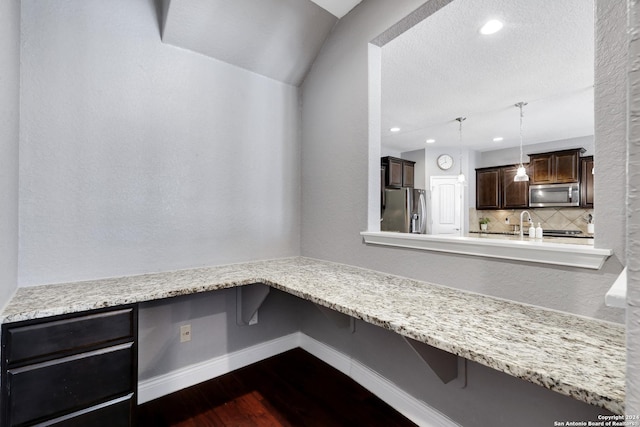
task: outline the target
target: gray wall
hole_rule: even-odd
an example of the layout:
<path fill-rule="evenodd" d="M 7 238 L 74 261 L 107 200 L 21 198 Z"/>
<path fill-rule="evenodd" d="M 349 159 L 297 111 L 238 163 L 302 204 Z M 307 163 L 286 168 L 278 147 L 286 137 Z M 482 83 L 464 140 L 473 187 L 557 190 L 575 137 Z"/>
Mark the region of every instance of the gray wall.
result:
<path fill-rule="evenodd" d="M 18 251 L 18 181 L 19 116 L 20 104 L 19 98 L 20 82 L 20 0 L 2 0 L 0 4 L 0 62 L 2 66 L 0 70 L 0 125 L 0 309 L 4 306 L 13 293 L 17 285 Z"/>
<path fill-rule="evenodd" d="M 502 261 L 475 257 L 370 246 L 364 246 L 359 233 L 367 228 L 368 112 L 367 84 L 368 62 L 368 42 L 420 5 L 421 1 L 388 2 L 377 0 L 368 0 L 357 7 L 338 23 L 315 62 L 303 86 L 302 168 L 303 172 L 302 255 L 371 268 L 449 286 L 587 316 L 621 322 L 624 311 L 604 306 L 604 295 L 620 272 L 624 261 L 624 215 L 620 213 L 625 201 L 624 155 L 618 158 L 620 149 L 624 150 L 624 116 L 609 116 L 612 102 L 624 110 L 624 94 L 611 93 L 604 106 L 601 101 L 606 96 L 596 89 L 596 129 L 598 169 L 596 217 L 599 221 L 596 246 L 615 249 L 615 253 L 600 271 L 563 267 L 553 267 L 513 261 Z M 625 36 L 624 4 L 615 16 L 598 16 L 598 27 L 607 26 L 612 41 L 605 38 L 606 43 L 624 44 Z M 598 64 L 625 61 L 617 56 L 607 57 L 610 51 L 600 46 Z M 621 78 L 608 67 L 609 76 L 602 69 L 596 73 L 603 84 L 610 84 L 609 80 Z M 616 166 L 612 171 L 607 165 Z"/>
<path fill-rule="evenodd" d="M 132 274 L 295 255 L 300 251 L 299 89 L 199 54 L 161 43 L 154 0 L 60 0 L 54 1 L 22 0 L 22 117 L 20 121 L 20 286 Z"/>
<path fill-rule="evenodd" d="M 623 313 L 603 307 L 602 298 L 624 261 L 624 173 L 611 171 L 598 178 L 596 192 L 607 196 L 598 214 L 599 245 L 615 248 L 616 254 L 600 272 L 544 267 L 521 263 L 363 246 L 359 234 L 367 225 L 367 43 L 421 4 L 422 0 L 366 0 L 340 22 L 325 45 L 303 87 L 302 122 L 299 118 L 297 89 L 193 53 L 163 45 L 159 40 L 158 17 L 152 0 L 60 0 L 53 2 L 22 0 L 22 92 L 20 130 L 20 285 L 101 277 L 298 254 L 302 229 L 302 254 L 362 266 L 460 288 L 619 322 Z M 359 322 L 356 335 L 336 331 L 318 314 L 287 295 L 270 295 L 258 326 L 224 342 L 228 351 L 292 331 L 298 326 L 289 313 L 301 313 L 303 331 L 356 358 L 464 425 L 512 425 L 515 418 L 538 426 L 552 419 L 583 419 L 601 411 L 541 388 L 471 363 L 467 389 L 446 389 L 408 351 L 395 334 Z M 221 349 L 210 347 L 210 338 L 238 332 L 233 324 L 233 293 L 223 292 L 146 304 L 141 309 L 141 377 L 146 378 L 221 354 Z M 14 290 L 17 254 L 18 24 L 18 1 L 0 4 L 0 56 L 2 67 L 0 110 L 2 215 L 11 225 L 0 230 L 2 262 L 9 263 L 1 278 L 0 303 Z M 624 82 L 619 80 L 619 53 L 606 47 L 599 49 L 599 67 L 613 67 L 598 73 L 602 87 L 597 96 L 610 104 L 596 113 L 599 164 L 617 166 L 623 161 L 624 112 L 613 114 L 619 105 L 624 110 Z M 602 38 L 607 44 L 624 46 L 624 6 L 615 13 L 599 10 L 599 26 L 612 29 Z M 176 344 L 177 325 L 192 322 L 195 340 L 187 347 Z M 256 212 L 257 221 L 247 226 L 247 212 Z M 216 325 L 200 342 L 200 330 Z M 301 166 L 304 194 L 300 196 L 299 181 Z M 302 126 L 302 162 L 298 130 Z M 258 195 L 258 200 L 248 200 L 246 194 Z M 304 218 L 300 227 L 300 198 Z"/>
<path fill-rule="evenodd" d="M 629 125 L 628 166 L 630 173 L 628 177 L 628 231 L 627 265 L 629 269 L 628 284 L 628 303 L 626 323 L 627 329 L 627 371 L 626 408 L 627 414 L 640 414 L 640 360 L 637 356 L 640 352 L 640 200 L 637 196 L 640 191 L 640 129 L 640 71 L 636 65 L 640 57 L 640 40 L 636 37 L 640 29 L 640 2 L 629 2 L 630 19 L 629 72 L 629 95 L 630 99 L 627 119 Z"/>
<path fill-rule="evenodd" d="M 508 375 L 472 362 L 467 363 L 467 384 L 464 389 L 454 383 L 444 384 L 431 369 L 399 335 L 361 321 L 356 321 L 356 332 L 352 334 L 348 328 L 339 328 L 310 303 L 304 302 L 308 308 L 301 310 L 301 331 L 306 334 L 350 356 L 369 367 L 400 387 L 415 398 L 423 401 L 429 406 L 465 427 L 511 427 L 515 425 L 525 427 L 553 426 L 555 421 L 580 420 L 597 420 L 597 416 L 608 412 Z"/>
<path fill-rule="evenodd" d="M 272 289 L 258 311 L 258 324 L 249 326 L 237 326 L 236 321 L 236 288 L 140 304 L 139 317 L 139 379 L 144 380 L 239 350 L 255 344 L 281 337 L 299 330 L 299 311 L 302 301 L 295 297 Z M 179 325 L 191 324 L 192 341 L 184 343 L 179 343 Z"/>
<path fill-rule="evenodd" d="M 22 117 L 20 121 L 20 286 L 132 274 L 286 256 L 299 255 L 300 203 L 299 89 L 216 60 L 161 43 L 159 30 L 160 14 L 152 0 L 58 0 L 54 2 L 22 0 Z M 147 379 L 297 330 L 296 313 L 290 298 L 277 293 L 268 298 L 256 327 L 235 327 L 235 292 L 224 291 L 140 305 L 140 379 Z M 192 342 L 179 344 L 179 325 L 192 323 Z M 17 151 L 14 156 L 13 207 L 17 211 Z M 18 73 L 11 84 L 17 111 Z M 16 117 L 13 142 L 17 150 L 18 130 Z M 18 29 L 19 15 L 11 21 Z M 17 218 L 12 229 L 17 237 Z"/>
<path fill-rule="evenodd" d="M 596 29 L 595 38 L 596 42 L 595 91 L 595 151 L 594 158 L 596 170 L 594 189 L 596 197 L 594 204 L 594 215 L 600 227 L 596 235 L 596 247 L 611 248 L 615 250 L 615 257 L 624 264 L 626 260 L 626 219 L 625 209 L 627 190 L 627 146 L 626 142 L 627 82 L 626 68 L 628 51 L 627 29 L 627 2 L 618 1 L 596 0 Z"/>
<path fill-rule="evenodd" d="M 598 172 L 597 183 L 599 228 L 597 246 L 613 248 L 615 253 L 601 270 L 597 271 L 485 259 L 474 257 L 363 245 L 359 232 L 367 228 L 368 142 L 368 42 L 423 3 L 419 0 L 386 1 L 382 0 L 366 0 L 339 22 L 317 59 L 303 86 L 302 149 L 303 188 L 302 225 L 302 255 L 371 268 L 449 286 L 591 317 L 621 322 L 625 312 L 604 306 L 604 296 L 625 263 L 624 216 L 625 193 L 624 152 L 625 61 L 611 45 L 624 47 L 626 18 L 624 2 L 598 1 L 599 5 L 607 3 L 613 10 L 598 8 L 597 21 L 598 48 L 597 83 L 603 86 L 596 90 L 596 129 Z M 442 385 L 411 354 L 397 336 L 363 324 L 353 335 L 335 333 L 321 317 L 310 315 L 303 320 L 302 328 L 304 332 L 333 346 L 361 361 L 402 388 L 465 426 L 506 425 L 551 425 L 556 420 L 585 420 L 605 412 L 474 364 L 469 365 L 469 387 L 460 390 Z"/>
<path fill-rule="evenodd" d="M 523 146 L 524 160 L 525 163 L 529 161 L 528 154 L 532 154 L 566 149 L 579 148 L 583 148 L 587 151 L 581 155 L 586 156 L 594 155 L 594 136 L 581 137 L 547 142 L 536 144 Z M 519 147 L 513 147 L 504 149 L 480 152 L 480 164 L 476 167 L 486 167 L 508 165 L 516 163 L 519 158 Z"/>

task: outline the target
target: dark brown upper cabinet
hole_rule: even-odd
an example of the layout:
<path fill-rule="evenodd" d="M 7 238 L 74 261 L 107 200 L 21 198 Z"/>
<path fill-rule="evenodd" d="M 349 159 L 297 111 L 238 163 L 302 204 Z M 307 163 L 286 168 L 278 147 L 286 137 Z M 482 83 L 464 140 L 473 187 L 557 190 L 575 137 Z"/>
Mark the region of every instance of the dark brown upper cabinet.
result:
<path fill-rule="evenodd" d="M 381 158 L 381 165 L 385 170 L 385 187 L 399 188 L 400 187 L 414 187 L 414 174 L 415 162 L 395 157 L 388 156 Z"/>
<path fill-rule="evenodd" d="M 503 209 L 528 208 L 528 182 L 513 182 L 517 171 L 517 166 L 504 166 L 502 167 L 493 167 L 476 169 L 476 209 L 482 210 L 495 209 Z"/>
<path fill-rule="evenodd" d="M 582 148 L 577 149 L 565 150 L 545 153 L 529 154 L 530 161 L 529 168 L 530 184 L 578 183 L 580 178 L 580 154 L 586 151 Z"/>
<path fill-rule="evenodd" d="M 404 160 L 402 169 L 403 183 L 402 187 L 409 187 L 414 188 L 414 176 L 415 162 Z"/>
<path fill-rule="evenodd" d="M 525 181 L 521 182 L 513 182 L 517 172 L 518 166 L 501 167 L 502 191 L 501 208 L 505 209 L 528 208 L 529 204 L 529 183 Z"/>
<path fill-rule="evenodd" d="M 581 182 L 580 193 L 581 207 L 586 208 L 593 208 L 594 204 L 594 161 L 593 156 L 580 157 L 580 169 L 581 177 L 580 184 Z"/>
<path fill-rule="evenodd" d="M 500 189 L 501 185 L 500 172 L 500 167 L 496 167 L 492 168 L 488 168 L 476 169 L 476 209 L 499 209 L 501 204 Z"/>

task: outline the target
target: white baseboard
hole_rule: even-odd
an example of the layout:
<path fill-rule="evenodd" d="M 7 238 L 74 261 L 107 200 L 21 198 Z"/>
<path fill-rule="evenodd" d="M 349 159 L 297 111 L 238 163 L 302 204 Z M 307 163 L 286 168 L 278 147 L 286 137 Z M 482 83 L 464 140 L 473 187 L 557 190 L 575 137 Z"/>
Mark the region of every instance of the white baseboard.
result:
<path fill-rule="evenodd" d="M 344 373 L 406 417 L 421 427 L 460 427 L 459 425 L 444 415 L 404 391 L 394 384 L 365 365 L 331 347 L 304 334 L 300 336 L 300 347 L 336 369 Z"/>
<path fill-rule="evenodd" d="M 199 363 L 175 370 L 171 372 L 138 382 L 138 403 L 141 404 L 160 397 L 225 374 L 284 352 L 299 347 L 301 333 L 296 332 L 291 334 L 230 353 Z"/>
<path fill-rule="evenodd" d="M 298 347 L 303 349 L 334 368 L 347 375 L 409 419 L 420 426 L 427 427 L 460 427 L 455 422 L 404 391 L 396 385 L 361 363 L 333 348 L 300 332 L 296 332 L 267 342 L 262 343 L 203 362 L 185 367 L 138 383 L 138 403 L 143 403 L 233 371 L 240 368 Z"/>
<path fill-rule="evenodd" d="M 300 333 L 299 342 L 299 347 L 326 363 L 335 369 L 350 377 L 353 362 L 351 357 L 303 333 Z"/>

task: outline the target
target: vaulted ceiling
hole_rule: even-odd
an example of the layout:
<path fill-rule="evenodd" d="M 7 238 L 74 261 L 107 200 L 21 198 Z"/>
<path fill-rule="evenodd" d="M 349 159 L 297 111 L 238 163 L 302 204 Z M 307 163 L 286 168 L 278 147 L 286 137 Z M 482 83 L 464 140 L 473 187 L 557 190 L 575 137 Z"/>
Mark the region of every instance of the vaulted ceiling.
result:
<path fill-rule="evenodd" d="M 162 39 L 166 43 L 197 52 L 294 86 L 300 85 L 328 35 L 338 19 L 362 0 L 169 0 L 165 0 L 164 21 Z"/>
<path fill-rule="evenodd" d="M 594 67 L 593 2 L 589 0 L 456 0 L 383 47 L 382 80 L 382 125 L 383 145 L 398 151 L 407 151 L 425 147 L 425 139 L 435 139 L 438 145 L 458 146 L 457 116 L 465 116 L 463 136 L 465 147 L 481 151 L 496 149 L 517 145 L 519 141 L 519 113 L 514 104 L 526 100 L 524 124 L 524 144 L 593 135 L 593 71 Z M 293 86 L 300 86 L 324 42 L 339 19 L 362 0 L 163 0 L 164 18 L 162 36 L 163 42 L 200 53 Z M 505 22 L 502 31 L 490 36 L 480 35 L 477 29 L 491 17 Z M 389 128 L 399 126 L 401 132 L 391 133 Z M 493 142 L 494 137 L 503 137 L 502 142 Z"/>

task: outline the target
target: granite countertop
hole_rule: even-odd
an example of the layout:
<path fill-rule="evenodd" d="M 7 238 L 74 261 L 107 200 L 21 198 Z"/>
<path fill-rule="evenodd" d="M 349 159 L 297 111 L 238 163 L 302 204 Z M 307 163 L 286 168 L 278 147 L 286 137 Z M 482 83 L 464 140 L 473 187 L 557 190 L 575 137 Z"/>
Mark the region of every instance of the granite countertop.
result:
<path fill-rule="evenodd" d="M 530 239 L 526 233 L 521 239 L 519 233 L 503 232 L 496 232 L 470 231 L 468 234 L 469 237 L 510 240 L 520 240 L 537 242 L 558 243 L 580 245 L 594 245 L 594 240 L 593 236 L 584 235 L 564 237 L 552 236 L 544 236 L 543 239 Z"/>
<path fill-rule="evenodd" d="M 586 318 L 476 294 L 361 268 L 307 258 L 296 257 L 92 281 L 19 288 L 0 316 L 4 323 L 100 308 L 147 301 L 256 283 L 265 283 L 275 288 L 487 366 L 618 414 L 624 414 L 625 354 L 625 331 L 622 325 Z"/>

